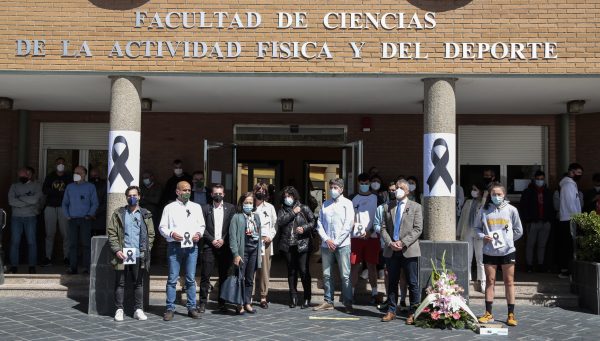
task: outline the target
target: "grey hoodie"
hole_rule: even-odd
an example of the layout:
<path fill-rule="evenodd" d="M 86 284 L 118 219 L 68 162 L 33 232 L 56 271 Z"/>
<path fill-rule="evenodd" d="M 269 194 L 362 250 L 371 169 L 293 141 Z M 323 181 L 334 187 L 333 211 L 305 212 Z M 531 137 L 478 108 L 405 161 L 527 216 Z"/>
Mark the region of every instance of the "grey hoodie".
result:
<path fill-rule="evenodd" d="M 12 215 L 15 217 L 29 217 L 39 215 L 39 205 L 42 195 L 42 189 L 38 181 L 30 181 L 24 184 L 19 182 L 12 184 L 9 190 L 8 197 L 9 204 L 12 208 Z"/>

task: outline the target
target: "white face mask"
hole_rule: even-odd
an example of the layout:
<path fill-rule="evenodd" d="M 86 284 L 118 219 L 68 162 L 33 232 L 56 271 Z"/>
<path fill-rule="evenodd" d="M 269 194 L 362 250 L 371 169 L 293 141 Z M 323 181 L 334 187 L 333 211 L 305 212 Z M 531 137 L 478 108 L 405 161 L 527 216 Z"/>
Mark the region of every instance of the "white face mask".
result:
<path fill-rule="evenodd" d="M 335 189 L 331 189 L 330 191 L 330 195 L 333 199 L 337 199 L 341 193 L 339 190 Z"/>
<path fill-rule="evenodd" d="M 146 186 L 148 186 L 152 183 L 151 182 L 150 178 L 145 178 L 144 177 L 143 182 Z"/>
<path fill-rule="evenodd" d="M 412 192 L 416 190 L 416 185 L 414 184 L 409 184 L 409 191 Z"/>
<path fill-rule="evenodd" d="M 375 190 L 373 191 L 378 191 L 380 189 L 381 185 L 379 182 L 374 182 L 372 183 L 371 184 L 371 189 Z"/>
<path fill-rule="evenodd" d="M 183 171 L 182 168 L 176 168 L 174 169 L 174 173 L 177 177 L 178 176 L 182 175 Z"/>
<path fill-rule="evenodd" d="M 288 206 L 292 206 L 294 203 L 294 199 L 290 197 L 286 197 L 284 200 L 284 203 Z"/>
<path fill-rule="evenodd" d="M 537 187 L 543 187 L 545 183 L 545 181 L 543 180 L 535 180 L 535 183 Z"/>
<path fill-rule="evenodd" d="M 78 174 L 74 174 L 73 177 L 74 182 L 78 182 L 82 180 L 82 177 Z"/>
<path fill-rule="evenodd" d="M 479 192 L 476 190 L 474 190 L 471 192 L 471 196 L 474 198 L 478 198 L 479 196 Z"/>
<path fill-rule="evenodd" d="M 63 172 L 65 168 L 64 164 L 59 164 L 56 166 L 56 170 L 59 172 Z"/>
<path fill-rule="evenodd" d="M 404 190 L 400 188 L 396 190 L 396 199 L 398 200 L 402 200 L 405 196 L 406 194 Z"/>

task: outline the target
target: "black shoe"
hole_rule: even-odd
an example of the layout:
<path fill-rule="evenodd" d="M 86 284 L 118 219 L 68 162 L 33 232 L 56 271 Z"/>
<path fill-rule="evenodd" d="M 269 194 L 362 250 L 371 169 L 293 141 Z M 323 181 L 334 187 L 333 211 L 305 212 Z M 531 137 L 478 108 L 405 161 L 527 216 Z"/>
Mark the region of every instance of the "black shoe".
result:
<path fill-rule="evenodd" d="M 166 310 L 168 311 L 165 311 L 163 318 L 164 321 L 169 321 L 173 320 L 174 316 L 174 311 L 170 310 Z"/>
<path fill-rule="evenodd" d="M 265 300 L 263 301 L 261 301 L 259 305 L 262 309 L 268 309 L 269 305 L 267 301 Z"/>
<path fill-rule="evenodd" d="M 227 306 L 223 303 L 219 303 L 218 307 L 218 311 L 223 313 L 227 312 Z"/>
<path fill-rule="evenodd" d="M 193 319 L 200 319 L 201 317 L 197 310 L 195 309 L 190 309 L 192 310 L 188 310 L 188 314 L 187 315 Z"/>
<path fill-rule="evenodd" d="M 40 265 L 42 267 L 48 267 L 52 265 L 51 260 L 48 258 L 44 257 L 44 258 Z"/>
<path fill-rule="evenodd" d="M 36 270 L 35 266 L 30 266 L 28 269 L 29 274 L 36 274 Z"/>
<path fill-rule="evenodd" d="M 77 270 L 76 270 L 69 268 L 64 272 L 68 275 L 74 275 L 78 274 Z"/>
<path fill-rule="evenodd" d="M 13 274 L 17 274 L 18 272 L 18 268 L 13 266 L 14 267 L 10 267 L 10 271 L 9 272 Z"/>
<path fill-rule="evenodd" d="M 200 303 L 197 307 L 197 311 L 200 313 L 205 313 L 205 305 L 204 303 Z"/>
<path fill-rule="evenodd" d="M 309 299 L 305 299 L 302 305 L 301 304 L 301 309 L 305 309 L 310 308 L 311 304 Z"/>
<path fill-rule="evenodd" d="M 348 314 L 353 314 L 354 310 L 352 306 L 353 305 L 345 305 L 344 310 L 345 313 Z"/>
<path fill-rule="evenodd" d="M 84 268 L 82 272 L 84 275 L 89 275 L 89 270 L 86 268 Z"/>
<path fill-rule="evenodd" d="M 289 307 L 291 308 L 295 308 L 297 305 L 297 298 L 296 296 L 292 296 L 290 299 Z"/>
<path fill-rule="evenodd" d="M 63 262 L 64 266 L 69 267 L 70 265 L 69 259 L 68 258 L 64 258 Z"/>
<path fill-rule="evenodd" d="M 533 266 L 531 265 L 527 265 L 526 268 L 526 272 L 529 273 L 533 273 L 534 271 Z"/>

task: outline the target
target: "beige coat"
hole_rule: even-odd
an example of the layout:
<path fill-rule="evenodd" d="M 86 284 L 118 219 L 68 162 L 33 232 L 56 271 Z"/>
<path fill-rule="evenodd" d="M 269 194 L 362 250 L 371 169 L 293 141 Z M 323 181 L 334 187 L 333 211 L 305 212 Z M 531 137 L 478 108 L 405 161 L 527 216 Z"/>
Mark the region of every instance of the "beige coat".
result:
<path fill-rule="evenodd" d="M 402 250 L 403 254 L 406 258 L 417 257 L 421 255 L 420 251 L 419 240 L 423 227 L 423 223 L 422 208 L 420 204 L 409 200 L 405 205 L 400 228 L 400 239 L 404 245 Z M 384 218 L 382 222 L 381 231 L 382 238 L 385 246 L 383 253 L 384 257 L 388 258 L 392 256 L 393 252 L 390 244 L 393 240 L 394 226 L 394 222 L 396 214 L 396 202 L 395 200 L 384 206 Z"/>

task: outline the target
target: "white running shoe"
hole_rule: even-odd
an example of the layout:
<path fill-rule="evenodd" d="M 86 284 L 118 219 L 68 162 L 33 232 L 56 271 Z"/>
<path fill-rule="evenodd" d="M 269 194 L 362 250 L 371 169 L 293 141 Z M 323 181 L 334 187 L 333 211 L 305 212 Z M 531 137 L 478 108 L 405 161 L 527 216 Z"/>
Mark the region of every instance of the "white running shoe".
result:
<path fill-rule="evenodd" d="M 123 309 L 117 309 L 116 314 L 115 312 L 114 320 L 119 322 L 124 320 L 124 313 Z"/>
<path fill-rule="evenodd" d="M 147 316 L 145 314 L 142 309 L 137 309 L 134 313 L 134 318 L 138 320 L 143 321 L 147 320 Z"/>
<path fill-rule="evenodd" d="M 360 275 L 361 278 L 365 280 L 368 279 L 368 269 L 365 269 L 365 271 L 364 269 Z"/>
<path fill-rule="evenodd" d="M 378 278 L 380 279 L 384 279 L 385 276 L 384 269 L 380 269 L 382 270 L 379 270 L 378 274 Z"/>

